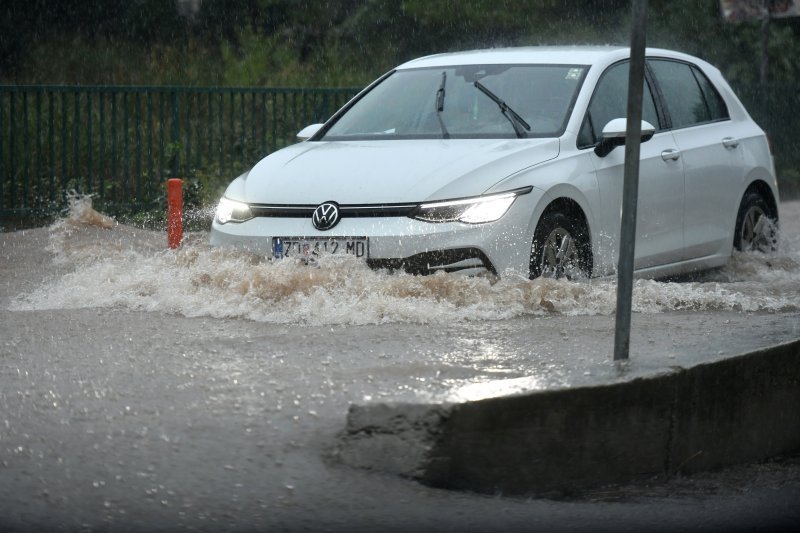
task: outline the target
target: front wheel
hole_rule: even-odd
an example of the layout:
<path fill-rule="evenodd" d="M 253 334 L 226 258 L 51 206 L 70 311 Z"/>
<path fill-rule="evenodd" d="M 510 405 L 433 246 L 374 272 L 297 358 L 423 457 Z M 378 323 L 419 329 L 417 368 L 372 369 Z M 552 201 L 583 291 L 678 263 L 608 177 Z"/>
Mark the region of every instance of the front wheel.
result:
<path fill-rule="evenodd" d="M 551 212 L 544 215 L 540 221 L 535 231 L 530 264 L 530 275 L 531 279 L 538 277 L 557 278 L 565 278 L 570 280 L 583 279 L 587 278 L 591 275 L 592 267 L 591 249 L 588 231 L 584 224 L 560 212 Z"/>
<path fill-rule="evenodd" d="M 764 253 L 777 251 L 778 237 L 776 222 L 770 214 L 771 210 L 762 196 L 754 191 L 749 191 L 743 198 L 738 212 L 734 237 L 734 247 L 738 250 L 746 252 L 756 251 Z"/>

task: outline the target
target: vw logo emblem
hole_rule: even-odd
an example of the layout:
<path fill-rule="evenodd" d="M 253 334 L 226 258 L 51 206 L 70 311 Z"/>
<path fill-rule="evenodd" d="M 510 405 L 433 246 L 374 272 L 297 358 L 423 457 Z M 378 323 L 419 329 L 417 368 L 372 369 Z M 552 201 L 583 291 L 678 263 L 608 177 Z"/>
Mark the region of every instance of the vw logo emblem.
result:
<path fill-rule="evenodd" d="M 326 202 L 319 205 L 314 211 L 312 217 L 312 222 L 315 228 L 319 230 L 328 230 L 336 226 L 340 219 L 340 215 L 338 205 L 334 202 Z"/>

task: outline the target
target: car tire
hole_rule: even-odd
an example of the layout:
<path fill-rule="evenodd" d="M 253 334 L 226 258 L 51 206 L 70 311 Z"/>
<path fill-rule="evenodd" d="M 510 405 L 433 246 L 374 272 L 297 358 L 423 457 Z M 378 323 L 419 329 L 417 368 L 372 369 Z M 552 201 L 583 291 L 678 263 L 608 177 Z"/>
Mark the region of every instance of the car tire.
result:
<path fill-rule="evenodd" d="M 541 219 L 534 234 L 530 265 L 530 278 L 544 277 L 551 278 L 565 278 L 570 280 L 585 279 L 591 275 L 592 267 L 591 248 L 588 231 L 585 224 L 566 214 L 558 211 L 547 212 Z"/>
<path fill-rule="evenodd" d="M 737 216 L 734 237 L 734 249 L 746 252 L 757 251 L 767 253 L 777 251 L 778 235 L 776 222 L 771 214 L 771 210 L 764 197 L 753 189 L 746 193 L 741 202 Z"/>

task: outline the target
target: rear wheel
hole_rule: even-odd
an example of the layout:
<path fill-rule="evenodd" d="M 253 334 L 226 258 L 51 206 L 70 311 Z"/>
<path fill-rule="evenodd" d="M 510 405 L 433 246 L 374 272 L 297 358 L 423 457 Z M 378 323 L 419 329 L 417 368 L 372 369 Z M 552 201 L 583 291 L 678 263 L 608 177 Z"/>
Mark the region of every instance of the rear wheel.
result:
<path fill-rule="evenodd" d="M 587 228 L 584 223 L 573 218 L 561 212 L 553 212 L 544 214 L 535 231 L 530 264 L 530 277 L 565 278 L 571 280 L 588 278 L 591 274 L 592 266 L 591 250 Z"/>
<path fill-rule="evenodd" d="M 764 253 L 776 251 L 778 242 L 777 228 L 774 218 L 770 215 L 771 211 L 767 203 L 759 193 L 751 190 L 746 193 L 742 201 L 737 215 L 736 228 L 734 236 L 734 247 L 738 250 L 747 252 L 756 251 Z"/>

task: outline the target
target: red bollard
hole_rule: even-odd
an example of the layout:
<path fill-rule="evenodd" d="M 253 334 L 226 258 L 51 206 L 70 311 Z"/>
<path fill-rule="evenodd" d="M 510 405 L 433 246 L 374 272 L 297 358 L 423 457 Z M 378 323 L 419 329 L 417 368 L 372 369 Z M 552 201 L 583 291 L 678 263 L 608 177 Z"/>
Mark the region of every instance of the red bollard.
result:
<path fill-rule="evenodd" d="M 175 249 L 179 247 L 182 239 L 183 228 L 182 227 L 182 180 L 178 178 L 168 179 L 167 190 L 168 209 L 167 218 L 168 243 L 169 249 Z"/>

